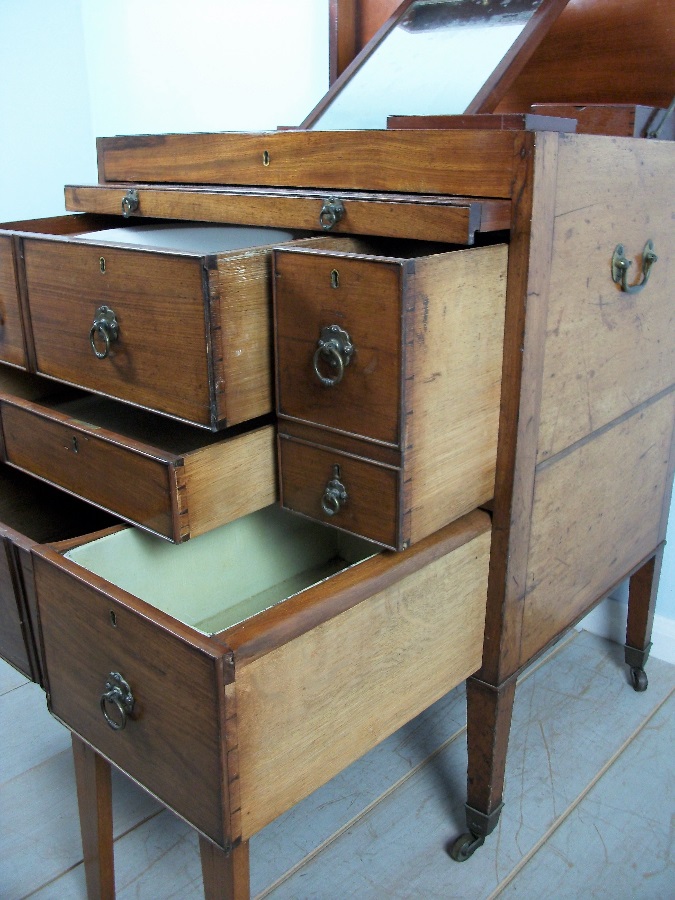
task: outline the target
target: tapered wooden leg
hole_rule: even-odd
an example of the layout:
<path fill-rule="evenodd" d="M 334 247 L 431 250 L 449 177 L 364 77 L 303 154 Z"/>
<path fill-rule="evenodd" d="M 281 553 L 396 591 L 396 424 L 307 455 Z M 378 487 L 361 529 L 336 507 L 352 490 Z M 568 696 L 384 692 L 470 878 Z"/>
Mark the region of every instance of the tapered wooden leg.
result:
<path fill-rule="evenodd" d="M 200 836 L 200 850 L 204 887 L 205 900 L 249 900 L 250 893 L 249 846 L 248 841 L 240 843 L 227 853 L 204 838 Z"/>
<path fill-rule="evenodd" d="M 651 637 L 655 605 L 664 548 L 660 547 L 656 554 L 645 563 L 629 580 L 629 590 L 628 613 L 625 650 L 625 660 L 631 669 L 631 681 L 636 692 L 646 690 L 648 682 L 644 667 L 651 648 Z"/>
<path fill-rule="evenodd" d="M 469 831 L 456 840 L 451 850 L 452 857 L 459 862 L 469 858 L 496 826 L 501 812 L 507 748 L 515 693 L 515 677 L 498 687 L 493 687 L 473 677 L 467 680 L 467 732 L 468 766 L 466 818 Z"/>
<path fill-rule="evenodd" d="M 72 742 L 86 881 L 88 900 L 115 900 L 114 873 L 112 791 L 110 765 L 88 745 L 72 734 Z"/>

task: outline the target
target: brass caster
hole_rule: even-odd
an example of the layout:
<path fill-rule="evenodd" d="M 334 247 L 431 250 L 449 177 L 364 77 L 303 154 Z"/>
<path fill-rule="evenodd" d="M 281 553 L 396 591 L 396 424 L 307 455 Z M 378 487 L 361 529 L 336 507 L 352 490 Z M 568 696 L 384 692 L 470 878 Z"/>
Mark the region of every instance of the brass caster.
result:
<path fill-rule="evenodd" d="M 469 859 L 478 848 L 484 844 L 485 836 L 477 836 L 469 832 L 462 835 L 455 840 L 450 850 L 450 855 L 452 859 L 458 862 L 463 862 Z"/>
<path fill-rule="evenodd" d="M 637 692 L 643 692 L 647 690 L 648 684 L 648 678 L 644 669 L 637 667 L 631 667 L 630 672 L 630 679 L 633 689 Z"/>

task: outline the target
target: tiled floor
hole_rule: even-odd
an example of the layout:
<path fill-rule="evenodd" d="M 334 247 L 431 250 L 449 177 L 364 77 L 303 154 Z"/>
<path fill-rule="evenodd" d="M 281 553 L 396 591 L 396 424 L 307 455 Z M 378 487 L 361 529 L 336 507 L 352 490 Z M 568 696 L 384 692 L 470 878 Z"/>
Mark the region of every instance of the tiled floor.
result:
<path fill-rule="evenodd" d="M 462 831 L 466 758 L 463 689 L 456 690 L 254 838 L 251 843 L 252 892 L 261 898 L 466 898 L 510 897 L 525 898 L 675 898 L 675 666 L 650 659 L 648 692 L 638 695 L 628 686 L 621 648 L 582 631 L 565 638 L 548 658 L 523 676 L 517 693 L 508 759 L 504 809 L 498 829 L 469 862 L 454 864 L 444 852 L 450 838 Z M 47 715 L 42 693 L 3 664 L 0 668 L 0 893 L 2 900 L 30 897 L 54 900 L 85 897 L 68 732 Z M 153 900 L 200 897 L 201 879 L 196 836 L 186 826 L 120 775 L 114 781 L 117 897 Z"/>

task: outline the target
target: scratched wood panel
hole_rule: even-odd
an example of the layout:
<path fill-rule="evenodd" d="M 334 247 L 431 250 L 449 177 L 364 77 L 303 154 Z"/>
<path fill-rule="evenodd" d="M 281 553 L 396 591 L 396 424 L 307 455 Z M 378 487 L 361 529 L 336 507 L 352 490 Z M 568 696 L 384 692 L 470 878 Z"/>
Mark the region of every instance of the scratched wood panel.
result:
<path fill-rule="evenodd" d="M 668 142 L 621 139 L 600 141 L 584 134 L 560 138 L 556 201 L 538 453 L 540 462 L 617 418 L 675 382 L 675 307 L 672 302 L 672 285 L 675 274 L 675 260 L 669 252 L 675 239 L 675 223 L 671 204 L 663 199 L 675 196 L 674 146 Z M 640 280 L 642 247 L 652 238 L 658 258 L 641 293 L 626 294 L 612 280 L 610 263 L 615 246 L 623 243 L 627 258 L 632 260 L 630 285 Z"/>
<path fill-rule="evenodd" d="M 569 452 L 539 467 L 533 504 L 527 581 L 528 587 L 524 607 L 520 663 L 524 663 L 560 632 L 580 617 L 588 606 L 608 591 L 655 548 L 661 538 L 659 514 L 668 488 L 669 460 L 675 410 L 675 392 L 672 391 Z"/>

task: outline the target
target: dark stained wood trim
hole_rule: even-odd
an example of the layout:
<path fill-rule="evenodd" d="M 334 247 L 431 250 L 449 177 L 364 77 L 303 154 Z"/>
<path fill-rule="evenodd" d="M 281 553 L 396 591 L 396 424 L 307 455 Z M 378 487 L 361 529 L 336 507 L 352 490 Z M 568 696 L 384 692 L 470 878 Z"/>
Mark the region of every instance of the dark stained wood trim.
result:
<path fill-rule="evenodd" d="M 329 7 L 329 84 L 332 85 L 355 57 L 359 51 L 358 40 L 359 30 L 359 0 L 330 0 Z"/>
<path fill-rule="evenodd" d="M 576 118 L 528 113 L 487 114 L 463 115 L 393 116 L 387 117 L 387 128 L 394 129 L 418 128 L 441 129 L 476 129 L 522 131 L 553 131 L 571 133 L 576 133 Z"/>

